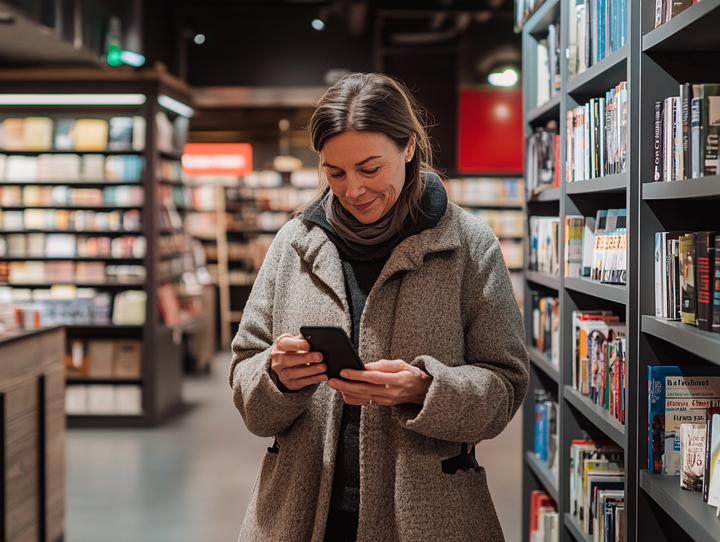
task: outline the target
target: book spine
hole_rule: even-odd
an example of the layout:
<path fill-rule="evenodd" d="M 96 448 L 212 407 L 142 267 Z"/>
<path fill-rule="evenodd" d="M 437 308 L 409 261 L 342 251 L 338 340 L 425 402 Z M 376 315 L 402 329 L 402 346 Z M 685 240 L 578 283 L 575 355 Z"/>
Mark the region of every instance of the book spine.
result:
<path fill-rule="evenodd" d="M 661 181 L 662 179 L 661 173 L 662 169 L 662 151 L 661 153 L 662 145 L 662 102 L 658 101 L 654 103 L 654 174 L 653 178 L 655 182 Z"/>
<path fill-rule="evenodd" d="M 712 331 L 720 334 L 720 235 L 716 235 L 715 240 L 714 267 L 713 301 L 712 312 Z"/>
<path fill-rule="evenodd" d="M 705 176 L 716 175 L 718 170 L 718 142 L 720 135 L 720 85 L 708 84 L 703 84 L 702 129 L 702 135 L 704 142 L 704 157 L 703 172 Z"/>
<path fill-rule="evenodd" d="M 571 182 L 575 180 L 574 173 L 573 137 L 574 131 L 574 110 L 569 109 L 566 114 L 566 182 Z"/>
<path fill-rule="evenodd" d="M 691 178 L 691 161 L 689 153 L 690 123 L 689 114 L 690 112 L 691 86 L 688 82 L 679 86 L 680 94 L 681 120 L 682 122 L 682 150 L 683 161 L 682 179 Z"/>
<path fill-rule="evenodd" d="M 664 317 L 664 309 L 663 294 L 665 283 L 665 275 L 663 267 L 663 263 L 665 260 L 663 246 L 663 232 L 655 232 L 655 243 L 654 247 L 655 255 L 654 280 L 655 292 L 655 317 Z"/>
<path fill-rule="evenodd" d="M 714 282 L 714 272 L 711 273 L 711 268 L 714 267 L 715 237 L 714 232 L 698 232 L 696 252 L 697 256 L 696 262 L 697 282 L 697 315 L 698 329 L 706 331 L 711 331 L 712 327 L 712 282 Z"/>
<path fill-rule="evenodd" d="M 702 98 L 693 96 L 691 103 L 691 139 L 690 143 L 691 163 L 691 178 L 697 178 L 701 176 L 701 170 L 700 166 L 701 162 L 700 156 L 701 150 L 701 114 Z"/>

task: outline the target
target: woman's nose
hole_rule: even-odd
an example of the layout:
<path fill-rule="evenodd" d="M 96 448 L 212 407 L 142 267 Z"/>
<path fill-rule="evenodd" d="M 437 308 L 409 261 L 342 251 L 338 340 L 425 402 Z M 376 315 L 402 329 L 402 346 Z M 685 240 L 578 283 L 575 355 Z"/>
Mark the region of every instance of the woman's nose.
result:
<path fill-rule="evenodd" d="M 355 199 L 361 196 L 365 191 L 364 181 L 360 175 L 356 174 L 348 174 L 346 181 L 346 192 L 345 196 L 350 199 Z"/>

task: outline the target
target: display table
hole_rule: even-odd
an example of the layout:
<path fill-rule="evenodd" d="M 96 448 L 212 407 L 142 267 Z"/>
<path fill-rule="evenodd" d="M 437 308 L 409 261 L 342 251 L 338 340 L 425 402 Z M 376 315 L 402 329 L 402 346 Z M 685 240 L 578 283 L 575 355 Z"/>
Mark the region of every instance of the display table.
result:
<path fill-rule="evenodd" d="M 3 469 L 0 469 L 4 490 L 0 495 L 0 539 L 10 542 L 33 540 L 56 542 L 63 538 L 65 453 L 64 375 L 63 360 L 65 336 L 63 328 L 55 327 L 0 335 L 0 409 L 3 421 L 0 437 Z"/>

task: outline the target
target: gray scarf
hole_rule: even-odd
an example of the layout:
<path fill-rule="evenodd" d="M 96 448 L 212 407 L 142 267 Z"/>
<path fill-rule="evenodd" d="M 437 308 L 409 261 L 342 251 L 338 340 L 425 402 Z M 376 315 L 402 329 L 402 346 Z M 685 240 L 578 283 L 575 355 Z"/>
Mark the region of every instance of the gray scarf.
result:
<path fill-rule="evenodd" d="M 363 224 L 344 208 L 337 197 L 329 190 L 322 204 L 327 220 L 340 238 L 349 246 L 363 253 L 371 252 L 371 247 L 384 243 L 391 239 L 399 233 L 409 213 L 409 207 L 406 196 L 402 193 L 390 211 L 379 220 L 371 224 Z"/>

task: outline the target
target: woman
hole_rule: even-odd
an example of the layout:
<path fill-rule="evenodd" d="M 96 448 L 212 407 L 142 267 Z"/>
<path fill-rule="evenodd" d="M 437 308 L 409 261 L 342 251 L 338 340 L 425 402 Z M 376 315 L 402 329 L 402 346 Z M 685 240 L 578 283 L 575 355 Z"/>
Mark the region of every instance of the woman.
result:
<path fill-rule="evenodd" d="M 351 74 L 338 81 L 321 99 L 310 123 L 313 146 L 319 155 L 325 186 L 316 199 L 279 232 L 269 251 L 249 299 L 234 343 L 230 379 L 235 403 L 250 432 L 276 440 L 265 456 L 240 535 L 241 541 L 495 541 L 503 539 L 482 468 L 467 451 L 480 441 L 497 436 L 515 414 L 528 389 L 528 363 L 522 321 L 497 239 L 486 225 L 447 201 L 443 185 L 431 168 L 431 149 L 417 104 L 407 89 L 392 78 L 377 74 Z M 322 357 L 297 333 L 302 325 L 340 324 L 356 344 L 366 371 L 344 370 L 342 379 L 328 379 Z"/>

